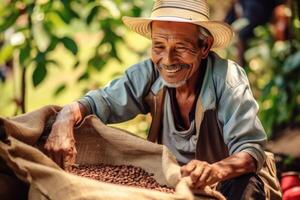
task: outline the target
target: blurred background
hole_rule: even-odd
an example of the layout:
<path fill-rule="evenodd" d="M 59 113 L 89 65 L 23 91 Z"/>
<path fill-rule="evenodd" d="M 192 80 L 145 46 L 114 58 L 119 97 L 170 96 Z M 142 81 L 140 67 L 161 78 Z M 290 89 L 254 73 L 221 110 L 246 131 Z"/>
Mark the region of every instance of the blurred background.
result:
<path fill-rule="evenodd" d="M 63 105 L 71 102 L 79 98 L 90 90 L 105 86 L 109 81 L 121 75 L 130 66 L 141 60 L 149 57 L 150 41 L 126 29 L 121 20 L 121 16 L 149 16 L 153 1 L 147 0 L 51 0 L 0 0 L 0 117 L 10 117 L 37 109 L 45 105 L 52 104 Z M 211 19 L 229 22 L 237 33 L 230 47 L 217 53 L 222 56 L 236 61 L 246 70 L 254 95 L 260 106 L 259 116 L 270 139 L 269 148 L 281 156 L 277 157 L 281 170 L 291 169 L 297 165 L 300 154 L 300 128 L 300 41 L 299 0 L 207 0 L 211 7 Z M 139 116 L 129 122 L 115 125 L 138 135 L 144 138 L 149 126 L 149 116 Z"/>

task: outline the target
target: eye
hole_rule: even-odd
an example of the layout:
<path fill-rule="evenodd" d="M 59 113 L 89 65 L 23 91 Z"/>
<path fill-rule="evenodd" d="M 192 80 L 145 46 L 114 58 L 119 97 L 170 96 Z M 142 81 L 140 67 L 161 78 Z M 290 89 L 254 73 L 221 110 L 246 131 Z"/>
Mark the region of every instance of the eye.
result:
<path fill-rule="evenodd" d="M 180 47 L 176 47 L 176 51 L 179 52 L 185 52 L 189 49 L 187 47 L 183 46 L 178 46 Z"/>
<path fill-rule="evenodd" d="M 154 48 L 157 49 L 164 49 L 164 46 L 162 45 L 154 45 Z"/>

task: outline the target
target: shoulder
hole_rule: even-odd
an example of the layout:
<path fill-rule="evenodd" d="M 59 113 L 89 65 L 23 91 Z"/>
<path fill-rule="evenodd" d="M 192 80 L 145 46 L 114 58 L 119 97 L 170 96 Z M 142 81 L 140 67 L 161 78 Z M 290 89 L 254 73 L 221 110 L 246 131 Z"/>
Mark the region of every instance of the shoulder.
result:
<path fill-rule="evenodd" d="M 151 91 L 152 93 L 156 95 L 163 87 L 163 82 L 160 76 L 158 71 L 155 67 L 151 59 L 147 59 L 147 60 L 142 61 L 128 68 L 125 73 L 128 78 L 129 79 L 135 84 L 140 84 L 140 88 L 143 85 L 147 85 Z"/>
<path fill-rule="evenodd" d="M 216 81 L 220 84 L 224 84 L 228 87 L 234 88 L 242 84 L 248 84 L 248 81 L 247 76 L 243 68 L 233 61 L 228 59 L 224 59 L 220 57 L 220 56 L 213 52 L 209 54 L 209 59 L 211 60 L 213 79 Z"/>
<path fill-rule="evenodd" d="M 146 59 L 131 66 L 127 69 L 125 73 L 130 76 L 134 75 L 135 76 L 137 75 L 145 77 L 146 76 L 148 76 L 150 78 L 151 76 L 155 76 L 156 72 L 153 62 L 152 63 L 151 59 Z"/>
<path fill-rule="evenodd" d="M 139 90 L 143 90 L 144 93 L 149 93 L 147 92 L 152 91 L 152 93 L 156 94 L 162 89 L 163 85 L 163 83 L 160 76 L 158 71 L 155 67 L 151 59 L 147 59 L 145 60 L 140 62 L 133 65 L 126 70 L 124 76 L 125 80 L 128 82 L 134 87 Z"/>

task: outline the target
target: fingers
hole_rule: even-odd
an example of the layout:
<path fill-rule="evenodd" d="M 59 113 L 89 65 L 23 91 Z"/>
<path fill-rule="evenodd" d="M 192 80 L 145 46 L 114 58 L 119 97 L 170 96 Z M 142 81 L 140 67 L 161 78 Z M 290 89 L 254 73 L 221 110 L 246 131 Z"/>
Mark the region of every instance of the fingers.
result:
<path fill-rule="evenodd" d="M 55 163 L 64 169 L 65 169 L 69 168 L 67 167 L 74 164 L 76 160 L 77 151 L 76 150 L 75 145 L 71 147 L 70 147 L 67 149 L 61 149 L 63 148 L 57 149 L 52 149 L 46 150 L 46 152 L 47 156 L 51 158 Z"/>
<path fill-rule="evenodd" d="M 46 142 L 44 146 L 47 155 L 56 163 L 61 167 L 64 167 L 64 162 L 73 164 L 75 162 L 76 154 L 75 141 L 73 132 L 73 128 L 75 124 L 73 113 L 74 112 L 70 112 L 70 108 L 72 111 L 72 106 L 65 106 L 58 114 L 56 120 L 52 126 L 52 129 Z"/>
<path fill-rule="evenodd" d="M 76 155 L 77 153 L 75 145 L 75 141 L 73 137 L 53 137 L 49 136 L 44 146 L 46 155 L 52 159 L 56 164 L 63 168 L 68 168 L 65 166 L 72 165 L 75 163 Z"/>
<path fill-rule="evenodd" d="M 198 181 L 201 177 L 204 170 L 205 170 L 205 166 L 202 164 L 198 164 L 190 175 L 191 178 L 193 183 L 194 183 L 194 184 L 198 182 Z"/>
<path fill-rule="evenodd" d="M 181 170 L 182 176 L 189 176 L 192 171 L 193 171 L 196 166 L 196 163 L 193 159 L 192 161 L 188 163 L 188 164 L 181 167 Z"/>
<path fill-rule="evenodd" d="M 66 169 L 64 170 L 69 171 L 70 167 L 75 164 L 76 159 L 77 151 L 75 147 L 75 146 L 69 150 L 70 151 L 66 153 L 63 157 L 63 169 Z"/>
<path fill-rule="evenodd" d="M 51 159 L 58 165 L 61 167 L 62 167 L 63 160 L 62 159 L 62 153 L 63 151 L 61 149 L 57 148 L 57 146 L 52 143 L 54 142 L 46 140 L 47 141 L 44 147 L 46 155 Z"/>
<path fill-rule="evenodd" d="M 209 163 L 197 160 L 192 160 L 186 165 L 181 167 L 181 171 L 183 176 L 190 176 L 191 179 L 193 183 L 193 187 L 196 188 L 202 188 L 207 185 L 214 183 L 216 181 L 213 175 L 213 170 L 212 165 L 209 164 Z"/>
<path fill-rule="evenodd" d="M 211 180 L 211 168 L 209 167 L 204 167 L 200 176 L 199 175 L 199 179 L 198 179 L 196 183 L 195 181 L 195 188 L 200 188 L 204 187 L 204 186 L 209 184 Z"/>

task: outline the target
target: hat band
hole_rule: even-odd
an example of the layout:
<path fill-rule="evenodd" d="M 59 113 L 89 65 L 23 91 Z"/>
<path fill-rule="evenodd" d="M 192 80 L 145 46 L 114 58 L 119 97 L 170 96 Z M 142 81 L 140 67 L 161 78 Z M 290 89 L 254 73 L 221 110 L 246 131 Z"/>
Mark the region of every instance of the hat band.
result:
<path fill-rule="evenodd" d="M 152 17 L 176 17 L 191 20 L 203 21 L 207 21 L 210 19 L 205 14 L 189 9 L 180 7 L 170 6 L 163 6 L 165 7 L 160 7 L 153 10 L 151 16 Z"/>

